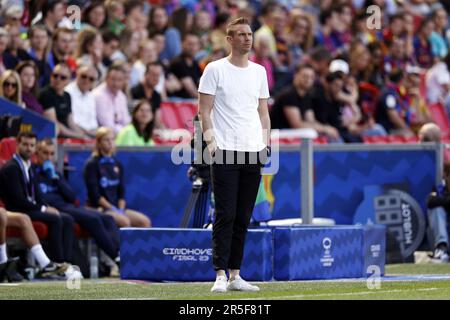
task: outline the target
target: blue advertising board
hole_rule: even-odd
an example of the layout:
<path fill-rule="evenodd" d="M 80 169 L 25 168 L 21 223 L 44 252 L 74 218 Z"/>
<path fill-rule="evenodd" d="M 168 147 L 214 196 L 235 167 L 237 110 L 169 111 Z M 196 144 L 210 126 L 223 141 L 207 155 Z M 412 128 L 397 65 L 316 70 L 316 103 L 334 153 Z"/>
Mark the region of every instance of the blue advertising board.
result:
<path fill-rule="evenodd" d="M 5 114 L 13 115 L 22 117 L 22 128 L 26 127 L 25 128 L 29 131 L 36 133 L 39 140 L 46 138 L 52 138 L 56 137 L 56 128 L 55 123 L 34 112 L 20 107 L 3 98 L 0 98 L 0 115 Z"/>

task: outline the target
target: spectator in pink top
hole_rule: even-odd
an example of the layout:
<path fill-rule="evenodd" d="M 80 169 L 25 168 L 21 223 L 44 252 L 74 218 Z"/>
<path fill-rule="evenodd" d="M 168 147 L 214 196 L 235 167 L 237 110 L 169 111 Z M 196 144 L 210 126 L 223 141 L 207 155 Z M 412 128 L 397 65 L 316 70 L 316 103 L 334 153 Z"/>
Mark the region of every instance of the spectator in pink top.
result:
<path fill-rule="evenodd" d="M 122 89 L 125 87 L 126 77 L 125 71 L 121 65 L 113 64 L 108 69 L 105 82 L 103 83 L 93 90 L 93 95 L 95 99 L 97 115 L 97 118 L 99 126 L 103 126 L 111 128 L 116 133 L 123 127 L 129 124 L 131 120 L 127 105 L 127 98 Z"/>

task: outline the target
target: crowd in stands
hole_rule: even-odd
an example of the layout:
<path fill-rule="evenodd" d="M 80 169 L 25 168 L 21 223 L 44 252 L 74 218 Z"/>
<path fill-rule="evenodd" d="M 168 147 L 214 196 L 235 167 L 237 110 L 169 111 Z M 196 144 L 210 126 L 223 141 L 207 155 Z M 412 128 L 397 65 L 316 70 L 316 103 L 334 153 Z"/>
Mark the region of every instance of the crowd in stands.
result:
<path fill-rule="evenodd" d="M 415 136 L 422 125 L 434 119 L 428 105 L 440 104 L 450 110 L 450 74 L 448 1 L 428 0 L 324 0 L 266 0 L 188 0 L 159 1 L 155 0 L 50 0 L 30 1 L 2 0 L 0 11 L 0 95 L 24 108 L 40 113 L 57 124 L 58 136 L 69 138 L 93 139 L 96 129 L 101 126 L 110 127 L 122 142 L 132 135 L 137 145 L 150 145 L 165 128 L 161 115 L 161 104 L 169 100 L 196 99 L 199 79 L 207 63 L 226 56 L 229 50 L 226 40 L 226 25 L 232 19 L 241 15 L 250 20 L 254 31 L 254 45 L 250 60 L 265 66 L 271 93 L 271 116 L 273 129 L 313 127 L 330 142 L 361 142 L 365 136 Z M 152 117 L 145 112 L 132 112 L 142 98 L 150 104 Z M 80 22 L 66 8 L 71 5 L 79 6 L 81 14 Z M 144 126 L 145 119 L 150 119 L 150 125 Z M 368 10 L 374 4 L 379 10 Z"/>
<path fill-rule="evenodd" d="M 124 201 L 121 179 L 124 170 L 113 156 L 115 144 L 122 146 L 153 146 L 166 129 L 161 106 L 168 101 L 197 100 L 199 80 L 205 67 L 210 62 L 227 56 L 226 26 L 232 19 L 242 16 L 252 22 L 254 46 L 249 59 L 265 67 L 271 96 L 270 103 L 271 124 L 274 129 L 313 128 L 330 143 L 363 142 L 365 137 L 394 135 L 406 138 L 416 136 L 423 125 L 434 121 L 432 106 L 437 104 L 450 111 L 450 41 L 449 18 L 450 2 L 445 0 L 186 0 L 0 0 L 0 96 L 19 106 L 40 114 L 56 124 L 58 138 L 86 139 L 95 143 L 94 155 L 86 165 L 85 179 L 87 187 L 90 209 L 74 207 L 73 192 L 53 166 L 54 147 L 51 141 L 39 142 L 37 154 L 39 170 L 34 178 L 47 188 L 41 194 L 44 200 L 35 199 L 27 185 L 28 177 L 18 187 L 33 205 L 28 207 L 14 207 L 14 195 L 2 194 L 8 211 L 0 210 L 0 275 L 16 280 L 12 265 L 2 253 L 2 229 L 9 224 L 21 226 L 30 235 L 27 244 L 37 256 L 43 272 L 56 273 L 68 268 L 64 262 L 71 262 L 71 232 L 61 232 L 78 223 L 89 232 L 113 262 L 118 254 L 117 227 L 132 226 L 148 227 L 152 223 L 145 215 L 130 209 Z M 45 256 L 30 229 L 29 221 L 18 221 L 13 212 L 24 212 L 33 219 L 41 219 L 47 210 L 52 244 L 49 257 Z M 11 181 L 8 174 L 17 174 L 27 162 L 19 159 L 2 169 L 1 179 Z M 97 185 L 99 168 L 106 172 L 106 185 Z M 78 22 L 77 15 L 66 9 L 72 5 L 79 6 L 81 14 Z M 110 212 L 100 218 L 96 210 Z M 367 11 L 374 4 L 379 10 Z"/>

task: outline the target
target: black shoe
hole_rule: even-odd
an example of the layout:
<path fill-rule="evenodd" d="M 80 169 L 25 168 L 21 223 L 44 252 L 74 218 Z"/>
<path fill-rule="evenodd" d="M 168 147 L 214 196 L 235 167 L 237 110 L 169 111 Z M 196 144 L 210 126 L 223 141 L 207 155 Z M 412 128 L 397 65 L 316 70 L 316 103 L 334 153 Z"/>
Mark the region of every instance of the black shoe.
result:
<path fill-rule="evenodd" d="M 4 282 L 6 280 L 11 283 L 12 282 L 21 282 L 25 279 L 23 277 L 18 271 L 17 263 L 19 262 L 19 258 L 13 258 L 9 260 L 6 263 L 0 264 L 0 283 Z"/>
<path fill-rule="evenodd" d="M 40 279 L 59 280 L 65 280 L 66 278 L 65 272 L 68 268 L 70 266 L 66 263 L 60 263 L 50 262 L 47 266 L 43 268 L 36 274 L 36 278 Z"/>

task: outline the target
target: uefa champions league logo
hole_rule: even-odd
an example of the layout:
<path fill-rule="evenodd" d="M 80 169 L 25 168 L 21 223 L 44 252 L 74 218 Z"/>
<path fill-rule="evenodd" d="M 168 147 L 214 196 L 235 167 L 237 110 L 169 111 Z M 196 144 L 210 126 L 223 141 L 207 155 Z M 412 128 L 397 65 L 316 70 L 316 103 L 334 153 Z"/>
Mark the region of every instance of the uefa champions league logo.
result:
<path fill-rule="evenodd" d="M 326 237 L 322 240 L 322 245 L 324 249 L 324 254 L 322 258 L 321 257 L 321 262 L 324 267 L 331 267 L 334 262 L 334 258 L 331 255 L 332 240 L 330 238 Z"/>

